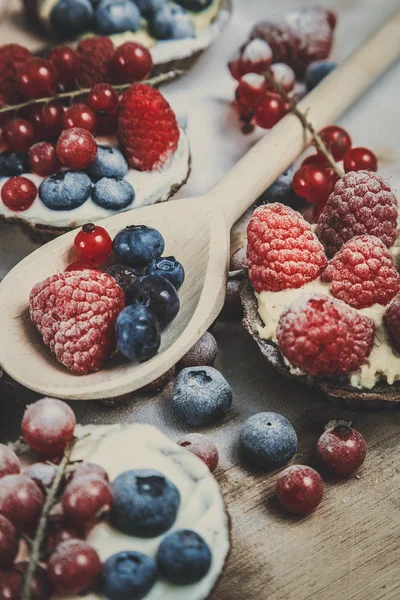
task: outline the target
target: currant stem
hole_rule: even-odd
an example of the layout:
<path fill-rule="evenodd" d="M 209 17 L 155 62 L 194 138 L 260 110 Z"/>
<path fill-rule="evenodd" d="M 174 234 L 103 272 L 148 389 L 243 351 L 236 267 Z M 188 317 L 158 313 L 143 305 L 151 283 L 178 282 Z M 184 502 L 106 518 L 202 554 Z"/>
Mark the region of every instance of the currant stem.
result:
<path fill-rule="evenodd" d="M 18 104 L 4 106 L 0 108 L 0 114 L 9 111 L 17 111 L 26 107 L 44 103 L 44 104 L 54 100 L 72 99 L 78 96 L 90 93 L 91 88 L 83 88 L 69 92 L 65 92 L 49 97 L 29 100 Z M 173 70 L 163 74 L 161 74 L 143 81 L 141 83 L 154 87 L 156 87 L 162 83 L 170 81 L 183 74 L 184 72 L 180 70 Z M 124 84 L 112 86 L 116 91 L 124 91 L 133 85 L 133 82 Z"/>
<path fill-rule="evenodd" d="M 283 99 L 290 105 L 291 111 L 300 121 L 304 129 L 309 131 L 313 139 L 316 148 L 327 160 L 329 164 L 337 175 L 338 177 L 342 178 L 344 177 L 344 173 L 339 166 L 331 153 L 314 127 L 312 123 L 308 120 L 307 116 L 298 109 L 296 101 L 287 94 L 282 85 L 273 78 L 268 72 L 264 72 L 263 75 L 267 81 L 271 84 Z"/>

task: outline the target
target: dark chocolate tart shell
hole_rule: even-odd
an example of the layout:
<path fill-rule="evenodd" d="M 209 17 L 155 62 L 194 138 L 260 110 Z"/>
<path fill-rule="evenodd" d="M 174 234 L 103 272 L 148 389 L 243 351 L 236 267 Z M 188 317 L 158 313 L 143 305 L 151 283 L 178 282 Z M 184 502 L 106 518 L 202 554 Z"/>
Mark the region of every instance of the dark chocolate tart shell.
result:
<path fill-rule="evenodd" d="M 351 409 L 380 410 L 395 408 L 400 400 L 400 382 L 390 385 L 381 381 L 370 390 L 362 390 L 352 387 L 347 376 L 333 379 L 327 378 L 319 378 L 307 375 L 301 376 L 293 375 L 283 359 L 282 355 L 277 346 L 273 342 L 259 338 L 258 327 L 264 325 L 258 313 L 258 304 L 249 280 L 247 279 L 242 283 L 240 292 L 244 315 L 243 324 L 253 338 L 267 362 L 283 375 L 298 382 L 321 391 L 332 401 Z"/>

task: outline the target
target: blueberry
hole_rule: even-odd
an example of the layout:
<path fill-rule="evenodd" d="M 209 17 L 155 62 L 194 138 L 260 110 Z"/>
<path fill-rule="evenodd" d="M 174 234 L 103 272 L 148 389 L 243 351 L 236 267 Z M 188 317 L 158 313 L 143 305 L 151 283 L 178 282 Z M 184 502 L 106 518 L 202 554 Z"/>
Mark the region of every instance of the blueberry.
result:
<path fill-rule="evenodd" d="M 142 15 L 147 18 L 153 14 L 162 6 L 166 4 L 167 0 L 133 0 L 138 7 Z"/>
<path fill-rule="evenodd" d="M 214 0 L 175 0 L 178 4 L 182 6 L 187 10 L 195 12 L 199 12 L 204 10 L 208 8 L 212 4 Z"/>
<path fill-rule="evenodd" d="M 212 424 L 223 417 L 230 407 L 232 402 L 232 391 L 228 383 L 219 371 L 211 367 L 206 366 L 204 367 L 191 367 L 183 369 L 175 379 L 172 398 L 172 406 L 178 417 L 188 425 L 197 427 Z"/>
<path fill-rule="evenodd" d="M 95 11 L 94 22 L 94 26 L 97 33 L 101 35 L 108 35 L 122 33 L 129 31 L 136 32 L 140 27 L 140 12 L 137 6 L 130 0 L 102 0 Z"/>
<path fill-rule="evenodd" d="M 174 320 L 180 309 L 180 303 L 178 295 L 173 285 L 166 278 L 155 275 L 147 275 L 137 280 L 130 288 L 127 297 L 128 304 L 143 306 L 149 309 L 155 315 L 162 330 Z"/>
<path fill-rule="evenodd" d="M 180 494 L 176 486 L 161 473 L 155 470 L 142 469 L 127 471 L 119 475 L 112 484 L 113 497 L 114 499 L 110 515 L 112 525 L 125 534 L 147 538 L 159 536 L 170 528 L 175 523 L 180 502 Z"/>
<path fill-rule="evenodd" d="M 117 345 L 120 352 L 130 360 L 142 362 L 148 360 L 157 354 L 161 340 L 160 326 L 155 316 L 150 310 L 143 306 L 137 305 L 133 305 L 127 307 L 119 313 L 116 323 L 116 329 Z"/>
<path fill-rule="evenodd" d="M 101 591 L 104 596 L 110 600 L 139 600 L 145 597 L 151 589 L 155 583 L 157 578 L 157 569 L 155 561 L 151 557 L 136 551 L 123 551 L 113 555 L 104 563 L 101 578 Z"/>
<path fill-rule="evenodd" d="M 159 547 L 157 554 L 157 566 L 162 576 L 169 581 L 177 585 L 190 585 L 198 582 L 206 576 L 211 566 L 212 558 L 211 552 L 207 544 L 201 536 L 192 530 L 182 529 L 170 533 L 164 538 Z"/>
<path fill-rule="evenodd" d="M 9 177 L 21 175 L 30 172 L 28 154 L 24 152 L 15 152 L 5 151 L 0 154 L 0 176 L 5 177 Z"/>
<path fill-rule="evenodd" d="M 297 449 L 297 435 L 292 425 L 284 416 L 271 412 L 264 412 L 252 416 L 245 423 L 240 434 L 240 446 L 244 456 L 254 464 L 266 468 L 270 468 L 285 464 L 292 458 Z"/>
<path fill-rule="evenodd" d="M 135 192 L 131 184 L 127 181 L 123 179 L 114 179 L 103 177 L 93 186 L 92 198 L 93 202 L 99 206 L 108 210 L 121 210 L 126 208 L 133 203 L 135 196 Z"/>
<path fill-rule="evenodd" d="M 129 264 L 133 266 L 146 265 L 154 259 L 160 256 L 163 252 L 165 247 L 165 243 L 161 234 L 155 229 L 142 225 L 136 226 L 129 226 L 119 232 L 113 242 L 113 250 L 118 262 Z"/>
<path fill-rule="evenodd" d="M 146 273 L 149 275 L 157 275 L 165 278 L 178 290 L 182 285 L 185 278 L 185 272 L 181 263 L 176 260 L 174 256 L 168 257 L 160 257 L 151 261 L 147 268 Z"/>
<path fill-rule="evenodd" d="M 335 69 L 337 65 L 333 62 L 328 60 L 321 60 L 313 62 L 309 65 L 306 71 L 305 80 L 306 86 L 309 92 L 313 89 L 328 75 Z"/>
<path fill-rule="evenodd" d="M 91 191 L 92 184 L 90 178 L 84 172 L 69 171 L 65 171 L 52 176 L 42 182 L 39 188 L 39 196 L 45 206 L 53 210 L 70 210 L 75 209 L 82 205 L 87 199 Z"/>
<path fill-rule="evenodd" d="M 149 30 L 151 35 L 157 39 L 161 40 L 178 39 L 190 38 L 195 37 L 195 25 L 189 13 L 180 6 L 171 4 L 166 4 L 159 9 L 149 20 Z"/>
<path fill-rule="evenodd" d="M 141 270 L 136 268 L 125 265 L 116 264 L 107 269 L 106 273 L 112 276 L 126 294 L 130 288 L 133 284 L 142 274 Z"/>
<path fill-rule="evenodd" d="M 94 182 L 98 181 L 104 177 L 111 178 L 120 179 L 124 178 L 128 171 L 128 165 L 122 153 L 116 148 L 109 146 L 98 145 L 96 157 L 94 161 L 86 171 L 87 173 Z"/>
<path fill-rule="evenodd" d="M 50 15 L 51 26 L 60 37 L 64 38 L 75 37 L 85 32 L 91 28 L 93 16 L 93 8 L 90 0 L 60 0 L 54 7 Z"/>
<path fill-rule="evenodd" d="M 265 204 L 278 202 L 292 207 L 299 203 L 299 199 L 293 190 L 292 185 L 293 176 L 295 172 L 295 168 L 290 167 L 265 191 L 259 199 L 259 203 Z"/>

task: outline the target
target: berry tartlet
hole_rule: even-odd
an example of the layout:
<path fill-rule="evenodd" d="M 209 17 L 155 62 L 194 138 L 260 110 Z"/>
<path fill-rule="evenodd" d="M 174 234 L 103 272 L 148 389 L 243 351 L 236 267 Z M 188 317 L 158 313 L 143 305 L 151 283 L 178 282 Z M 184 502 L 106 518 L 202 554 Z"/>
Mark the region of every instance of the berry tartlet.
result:
<path fill-rule="evenodd" d="M 74 41 L 93 35 L 109 36 L 117 47 L 128 41 L 141 43 L 150 48 L 158 73 L 178 67 L 188 69 L 203 51 L 213 43 L 228 22 L 231 10 L 231 0 L 174 0 L 170 2 L 166 0 L 95 0 L 24 0 L 27 16 L 40 24 L 42 29 L 51 37 L 61 41 Z"/>
<path fill-rule="evenodd" d="M 314 385 L 333 397 L 360 401 L 362 406 L 371 401 L 381 401 L 382 406 L 399 400 L 400 362 L 399 348 L 400 298 L 398 208 L 397 200 L 387 182 L 373 171 L 347 172 L 336 184 L 320 214 L 316 226 L 311 226 L 293 209 L 278 203 L 264 205 L 256 209 L 247 229 L 248 245 L 249 281 L 242 288 L 242 298 L 245 314 L 244 324 L 253 336 L 267 360 L 287 376 Z"/>

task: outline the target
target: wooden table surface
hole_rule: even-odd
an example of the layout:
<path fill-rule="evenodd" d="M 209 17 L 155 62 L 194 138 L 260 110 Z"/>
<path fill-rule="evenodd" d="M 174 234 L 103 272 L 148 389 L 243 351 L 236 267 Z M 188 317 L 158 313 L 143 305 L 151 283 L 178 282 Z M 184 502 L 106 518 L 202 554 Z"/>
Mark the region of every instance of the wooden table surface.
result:
<path fill-rule="evenodd" d="M 216 476 L 221 486 L 232 521 L 232 551 L 222 578 L 212 596 L 212 600 L 335 600 L 342 597 L 351 600 L 388 600 L 400 598 L 399 564 L 400 560 L 400 414 L 398 410 L 383 412 L 352 411 L 329 403 L 324 397 L 277 374 L 264 362 L 253 341 L 239 323 L 219 323 L 214 330 L 220 349 L 217 365 L 232 386 L 234 395 L 232 411 L 218 428 L 203 429 L 218 444 L 221 458 Z M 251 415 L 264 410 L 278 411 L 291 420 L 299 436 L 299 450 L 294 461 L 314 465 L 315 444 L 326 423 L 333 419 L 352 420 L 368 441 L 368 456 L 358 476 L 339 481 L 327 481 L 324 500 L 316 512 L 305 518 L 288 517 L 281 512 L 274 498 L 273 491 L 276 473 L 250 473 L 239 461 L 237 442 L 241 424 Z M 187 99 L 192 94 L 189 114 L 194 160 L 193 176 L 184 192 L 187 196 L 200 193 L 218 179 L 256 137 L 242 138 L 235 129 L 227 102 L 232 92 L 232 85 L 223 68 L 227 58 L 242 41 L 252 22 L 267 14 L 272 1 L 236 0 L 237 11 L 229 29 L 186 78 L 168 89 L 170 94 Z M 390 177 L 394 188 L 400 189 L 399 150 L 400 112 L 397 105 L 400 88 L 400 68 L 398 64 L 355 106 L 341 120 L 357 144 L 370 146 L 380 157 L 382 175 Z M 176 440 L 185 430 L 171 416 L 169 408 L 170 389 L 154 398 L 135 395 L 123 405 L 110 407 L 94 402 L 74 402 L 73 407 L 81 423 L 151 422 Z M 400 5 L 399 0 L 333 0 L 323 3 L 336 9 L 340 18 L 335 49 L 336 56 L 340 61 Z M 35 399 L 35 395 L 10 382 L 3 376 L 0 380 L 0 440 L 16 438 L 25 404 Z M 0 266 L 2 274 L 35 247 L 14 228 L 1 225 L 0 230 Z M 32 46 L 38 43 L 23 32 L 17 13 L 0 26 L 2 42 L 27 38 Z M 294 0 L 280 2 L 282 7 L 301 4 Z"/>

